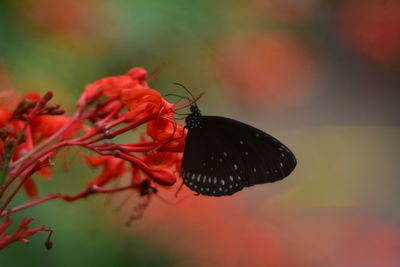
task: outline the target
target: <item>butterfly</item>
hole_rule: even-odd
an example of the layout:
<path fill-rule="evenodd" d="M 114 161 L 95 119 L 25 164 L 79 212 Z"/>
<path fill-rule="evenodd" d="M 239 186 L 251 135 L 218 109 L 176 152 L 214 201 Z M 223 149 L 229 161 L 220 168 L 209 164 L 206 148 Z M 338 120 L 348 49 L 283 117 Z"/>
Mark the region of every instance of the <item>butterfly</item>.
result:
<path fill-rule="evenodd" d="M 271 183 L 283 179 L 293 171 L 297 163 L 296 157 L 285 145 L 270 135 L 258 129 L 246 124 L 229 118 L 214 116 L 202 116 L 196 104 L 191 104 L 190 109 L 191 113 L 185 118 L 187 134 L 182 163 L 181 174 L 184 184 L 192 190 L 201 195 L 212 196 L 220 196 L 231 195 L 245 188 L 258 184 Z"/>

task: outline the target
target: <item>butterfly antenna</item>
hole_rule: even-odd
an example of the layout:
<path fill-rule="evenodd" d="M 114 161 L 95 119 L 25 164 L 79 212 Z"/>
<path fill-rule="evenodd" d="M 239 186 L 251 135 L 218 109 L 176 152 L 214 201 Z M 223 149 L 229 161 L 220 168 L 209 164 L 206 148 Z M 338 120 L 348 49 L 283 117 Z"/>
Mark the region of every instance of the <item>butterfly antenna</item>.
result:
<path fill-rule="evenodd" d="M 201 93 L 200 95 L 192 100 L 189 101 L 189 103 L 185 103 L 181 106 L 176 106 L 178 107 L 174 110 L 179 110 L 183 109 L 192 105 L 196 105 L 196 103 L 204 94 L 205 93 Z"/>
<path fill-rule="evenodd" d="M 182 96 L 175 94 L 167 94 L 163 96 L 165 97 L 172 96 L 176 97 L 180 97 L 178 99 L 174 104 L 178 104 L 182 99 L 185 99 L 189 101 L 190 103 L 191 99 L 190 98 L 186 96 Z"/>
<path fill-rule="evenodd" d="M 169 93 L 171 94 L 165 94 L 164 97 L 174 96 L 175 97 L 179 97 L 179 99 L 181 99 L 192 100 L 190 98 L 186 96 L 182 96 L 177 94 L 173 94 Z"/>
<path fill-rule="evenodd" d="M 194 95 L 182 84 L 177 82 L 174 82 L 174 84 L 179 86 L 183 88 L 183 89 L 189 93 L 193 100 L 194 99 L 195 99 Z"/>
<path fill-rule="evenodd" d="M 191 114 L 189 113 L 179 113 L 175 111 L 174 113 L 181 116 L 186 116 L 184 117 L 183 117 L 184 120 L 188 114 L 189 115 Z M 181 119 L 183 118 L 174 118 L 177 119 L 179 119 L 177 120 Z"/>
<path fill-rule="evenodd" d="M 181 121 L 179 120 L 185 120 L 187 116 L 188 115 L 190 114 L 183 114 L 181 114 L 186 116 L 184 117 L 175 117 L 175 120 Z M 179 114 L 178 113 L 178 115 L 179 115 Z"/>

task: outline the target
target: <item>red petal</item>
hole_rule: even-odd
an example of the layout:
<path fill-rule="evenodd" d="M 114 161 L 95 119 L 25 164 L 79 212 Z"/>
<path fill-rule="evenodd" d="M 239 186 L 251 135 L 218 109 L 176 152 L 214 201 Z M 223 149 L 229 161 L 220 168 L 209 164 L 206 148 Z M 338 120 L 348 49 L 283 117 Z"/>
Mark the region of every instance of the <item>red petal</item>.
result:
<path fill-rule="evenodd" d="M 133 79 L 137 80 L 141 83 L 145 82 L 147 77 L 147 71 L 144 69 L 139 67 L 135 67 L 133 68 L 127 72 L 127 76 L 128 75 Z"/>
<path fill-rule="evenodd" d="M 86 163 L 87 163 L 94 167 L 97 167 L 103 164 L 108 160 L 108 156 L 98 156 L 84 155 L 85 159 Z"/>
<path fill-rule="evenodd" d="M 0 110 L 0 128 L 5 126 L 5 124 L 6 124 L 13 113 L 11 110 L 2 109 L 4 110 Z"/>
<path fill-rule="evenodd" d="M 88 187 L 89 187 L 93 185 L 102 186 L 112 179 L 113 177 L 103 172 L 98 176 L 90 181 L 89 180 Z"/>
<path fill-rule="evenodd" d="M 47 167 L 39 169 L 38 173 L 44 178 L 46 179 L 50 179 L 52 175 L 52 169 L 50 167 Z"/>
<path fill-rule="evenodd" d="M 174 184 L 175 184 L 176 180 L 177 180 L 176 177 L 172 171 L 168 169 L 164 168 L 152 168 L 151 171 L 151 178 L 156 182 L 159 184 L 164 185 L 170 186 Z"/>
<path fill-rule="evenodd" d="M 104 92 L 104 94 L 111 97 L 114 96 L 119 96 L 121 92 L 122 89 L 127 88 L 135 88 L 139 86 L 139 82 L 137 80 L 133 80 L 130 76 L 126 75 L 122 75 L 120 76 L 114 76 L 101 79 L 95 82 L 95 85 L 101 87 Z"/>
<path fill-rule="evenodd" d="M 31 123 L 32 131 L 35 135 L 36 138 L 47 137 L 48 137 L 52 135 L 64 125 L 69 119 L 68 117 L 60 115 L 61 116 L 47 115 L 42 115 L 44 116 L 39 116 L 32 120 L 32 125 Z"/>
<path fill-rule="evenodd" d="M 161 99 L 162 99 L 161 95 L 158 91 L 151 89 L 147 88 L 145 89 L 126 89 L 122 91 L 122 98 L 123 102 L 129 105 L 130 105 L 134 102 L 141 101 L 152 102 L 155 104 L 161 104 Z"/>
<path fill-rule="evenodd" d="M 24 189 L 27 195 L 32 198 L 36 198 L 38 195 L 37 188 L 35 183 L 32 178 L 28 178 L 28 179 L 24 184 Z"/>

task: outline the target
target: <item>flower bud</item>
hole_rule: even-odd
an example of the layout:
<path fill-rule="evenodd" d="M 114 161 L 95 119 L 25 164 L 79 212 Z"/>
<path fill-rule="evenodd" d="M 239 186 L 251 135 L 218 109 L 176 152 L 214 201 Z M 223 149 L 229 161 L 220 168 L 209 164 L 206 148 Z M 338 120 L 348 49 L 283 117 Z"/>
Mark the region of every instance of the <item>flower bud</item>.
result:
<path fill-rule="evenodd" d="M 44 101 L 42 102 L 46 103 L 52 99 L 53 97 L 53 93 L 52 91 L 48 91 L 43 97 L 41 101 Z"/>
<path fill-rule="evenodd" d="M 149 172 L 149 173 L 155 182 L 161 185 L 170 186 L 172 186 L 176 181 L 177 180 L 176 177 L 172 171 L 168 169 L 164 168 L 152 168 Z"/>

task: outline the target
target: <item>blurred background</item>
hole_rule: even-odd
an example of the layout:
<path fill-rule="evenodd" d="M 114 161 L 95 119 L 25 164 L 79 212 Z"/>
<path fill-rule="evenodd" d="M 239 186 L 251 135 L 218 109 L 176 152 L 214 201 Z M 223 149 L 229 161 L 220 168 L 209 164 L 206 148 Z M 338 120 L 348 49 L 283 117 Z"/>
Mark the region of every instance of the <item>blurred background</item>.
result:
<path fill-rule="evenodd" d="M 118 213 L 113 212 L 123 197 L 105 200 L 104 196 L 97 196 L 72 204 L 57 201 L 49 202 L 16 215 L 16 219 L 34 214 L 36 225 L 44 224 L 55 229 L 53 250 L 46 251 L 43 244 L 47 236 L 41 233 L 33 237 L 30 245 L 15 244 L 0 253 L 0 266 L 186 266 L 398 266 L 400 262 L 400 212 L 398 206 L 399 187 L 400 130 L 399 105 L 400 89 L 400 4 L 399 0 L 300 0 L 241 0 L 237 1 L 185 0 L 89 0 L 73 1 L 30 0 L 18 1 L 2 0 L 0 4 L 0 66 L 9 78 L 1 81 L 2 89 L 12 86 L 19 95 L 32 91 L 55 91 L 55 100 L 71 110 L 85 85 L 101 77 L 122 74 L 134 66 L 145 67 L 150 73 L 160 71 L 149 84 L 164 94 L 170 93 L 185 94 L 172 82 L 182 82 L 196 94 L 206 92 L 198 103 L 203 114 L 226 116 L 249 123 L 275 136 L 293 150 L 298 159 L 298 166 L 291 176 L 281 182 L 248 188 L 231 197 L 217 198 L 194 197 L 187 190 L 181 193 L 185 200 L 174 205 L 154 199 L 142 218 L 129 227 L 123 225 L 138 199 L 133 199 Z M 52 180 L 38 182 L 41 195 L 55 192 L 76 193 L 94 172 L 75 161 L 66 173 L 61 165 Z M 173 203 L 175 189 L 161 193 Z M 27 201 L 21 193 L 16 202 Z"/>

